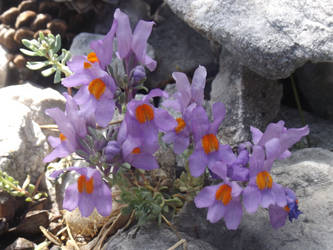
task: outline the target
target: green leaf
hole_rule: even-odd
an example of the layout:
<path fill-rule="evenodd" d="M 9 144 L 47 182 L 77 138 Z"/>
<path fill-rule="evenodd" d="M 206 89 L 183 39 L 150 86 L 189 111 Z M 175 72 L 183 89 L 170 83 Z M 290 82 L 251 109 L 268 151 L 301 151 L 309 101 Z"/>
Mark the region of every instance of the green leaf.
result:
<path fill-rule="evenodd" d="M 30 183 L 30 175 L 27 175 L 27 176 L 22 186 L 22 189 L 26 189 L 26 188 Z"/>
<path fill-rule="evenodd" d="M 38 62 L 40 61 L 36 61 L 34 62 L 27 62 L 26 67 L 30 69 L 31 70 L 37 70 L 42 69 L 42 68 L 47 66 L 48 64 L 49 66 L 49 62 L 48 61 Z"/>
<path fill-rule="evenodd" d="M 28 197 L 24 200 L 27 202 L 32 202 L 32 198 L 30 197 Z"/>
<path fill-rule="evenodd" d="M 55 38 L 54 49 L 53 48 L 54 53 L 56 53 L 60 50 L 61 46 L 61 37 L 58 33 Z"/>
<path fill-rule="evenodd" d="M 35 188 L 36 187 L 32 184 L 29 184 L 28 187 L 28 193 L 31 194 L 34 192 Z"/>
<path fill-rule="evenodd" d="M 54 83 L 58 83 L 61 82 L 61 71 L 59 70 L 57 70 L 54 76 Z"/>
<path fill-rule="evenodd" d="M 62 55 L 64 55 L 62 60 L 61 63 L 65 65 L 71 58 L 72 56 L 69 50 L 68 52 L 66 49 L 62 49 Z"/>
<path fill-rule="evenodd" d="M 24 46 L 32 50 L 35 50 L 36 49 L 33 45 L 31 41 L 27 39 L 22 39 L 22 41 L 21 41 Z"/>
<path fill-rule="evenodd" d="M 40 193 L 36 193 L 38 194 L 34 195 L 33 199 L 35 200 L 39 200 L 42 196 L 44 194 Z"/>
<path fill-rule="evenodd" d="M 47 69 L 42 71 L 41 74 L 45 77 L 47 77 L 54 73 L 56 70 L 56 68 L 55 67 L 51 67 Z"/>
<path fill-rule="evenodd" d="M 41 40 L 45 40 L 45 38 L 44 33 L 40 31 L 39 34 L 39 38 L 40 42 Z"/>
<path fill-rule="evenodd" d="M 37 56 L 40 55 L 36 52 L 30 50 L 24 49 L 21 48 L 20 51 L 24 54 L 30 56 Z"/>

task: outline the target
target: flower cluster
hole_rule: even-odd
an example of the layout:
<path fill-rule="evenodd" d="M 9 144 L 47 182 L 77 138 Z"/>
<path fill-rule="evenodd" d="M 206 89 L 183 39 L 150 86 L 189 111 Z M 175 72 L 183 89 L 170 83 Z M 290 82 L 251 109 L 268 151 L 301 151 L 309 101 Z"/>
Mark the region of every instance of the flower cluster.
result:
<path fill-rule="evenodd" d="M 217 133 L 226 113 L 224 104 L 220 102 L 214 103 L 212 107 L 212 120 L 207 114 L 204 108 L 204 91 L 207 73 L 202 65 L 195 70 L 191 84 L 184 72 L 174 72 L 172 75 L 176 83 L 177 93 L 171 97 L 160 89 L 153 89 L 140 100 L 135 98 L 135 94 L 142 85 L 146 77 L 145 68 L 152 71 L 157 67 L 156 61 L 147 55 L 147 41 L 154 23 L 140 20 L 132 33 L 128 16 L 117 8 L 114 14 L 114 19 L 111 29 L 103 39 L 91 42 L 91 52 L 86 56 L 76 56 L 67 63 L 73 74 L 63 79 L 62 84 L 69 88 L 79 88 L 75 95 L 64 94 L 67 100 L 66 111 L 62 111 L 57 108 L 49 109 L 45 112 L 54 119 L 60 131 L 59 137 L 49 137 L 49 142 L 54 149 L 43 161 L 49 162 L 57 158 L 65 157 L 74 152 L 89 162 L 89 167 L 73 167 L 52 172 L 51 177 L 56 178 L 65 171 L 76 171 L 79 175 L 77 181 L 66 189 L 63 205 L 66 210 L 80 209 L 82 216 L 89 216 L 95 208 L 103 216 L 110 215 L 112 207 L 112 195 L 109 180 L 116 176 L 120 169 L 125 165 L 144 170 L 152 170 L 159 167 L 154 155 L 159 148 L 159 135 L 163 132 L 163 142 L 173 145 L 173 149 L 176 154 L 181 154 L 187 149 L 192 150 L 189 160 L 189 171 L 193 177 L 198 177 L 205 173 L 209 174 L 214 181 L 220 180 L 219 184 L 205 187 L 199 192 L 194 201 L 197 207 L 208 207 L 207 219 L 213 223 L 224 217 L 227 228 L 236 229 L 240 223 L 244 207 L 249 214 L 255 212 L 259 206 L 268 209 L 273 228 L 283 226 L 287 217 L 291 220 L 298 217 L 300 213 L 296 196 L 291 190 L 274 182 L 270 172 L 273 162 L 277 159 L 283 159 L 291 155 L 289 148 L 309 132 L 308 127 L 297 129 L 286 129 L 282 121 L 270 124 L 264 133 L 255 128 L 251 128 L 252 142 L 240 144 L 236 154 L 229 145 L 223 145 L 218 138 Z M 111 123 L 115 112 L 123 114 L 123 120 L 118 123 Z M 164 100 L 160 107 L 154 106 L 152 100 L 155 96 Z M 174 119 L 165 108 L 172 109 L 179 115 Z M 99 129 L 104 127 L 104 133 Z"/>

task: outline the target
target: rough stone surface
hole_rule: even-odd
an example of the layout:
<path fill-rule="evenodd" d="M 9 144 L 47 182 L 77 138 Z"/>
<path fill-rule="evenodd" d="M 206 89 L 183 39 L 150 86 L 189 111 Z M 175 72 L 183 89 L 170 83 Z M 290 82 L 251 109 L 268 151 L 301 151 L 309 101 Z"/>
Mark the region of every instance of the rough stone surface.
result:
<path fill-rule="evenodd" d="M 252 1 L 242 0 L 238 1 L 216 0 L 166 0 L 173 11 L 195 29 L 227 48 L 240 62 L 265 78 L 276 79 L 288 77 L 296 69 L 308 61 L 317 62 L 333 61 L 333 2 L 329 0 L 312 1 L 306 0 L 295 1 L 283 0 L 279 1 L 271 0 L 256 0 Z"/>
<path fill-rule="evenodd" d="M 304 115 L 305 122 L 309 125 L 310 131 L 309 137 L 310 139 L 310 147 L 319 147 L 333 151 L 333 125 L 332 121 L 325 120 L 311 114 L 307 112 L 303 111 Z M 282 105 L 280 111 L 277 117 L 277 121 L 280 120 L 285 120 L 287 128 L 297 128 L 303 126 L 300 116 L 297 109 L 290 108 Z M 307 145 L 305 140 L 303 137 L 301 145 Z"/>
<path fill-rule="evenodd" d="M 218 74 L 212 83 L 211 96 L 211 102 L 214 103 L 220 101 L 224 103 L 226 107 L 226 115 L 221 127 L 219 134 L 223 141 L 223 143 L 234 144 L 250 139 L 250 125 L 262 129 L 275 118 L 279 110 L 282 93 L 282 86 L 273 80 L 267 80 L 243 66 L 228 52 L 224 49 L 221 53 L 220 60 L 220 68 Z"/>
<path fill-rule="evenodd" d="M 32 119 L 33 113 L 27 106 L 16 101 L 3 97 L 0 98 L 0 106 L 5 108 L 0 109 L 0 115 L 3 119 L 0 125 L 0 170 L 6 172 L 22 183 L 25 179 L 28 173 L 31 177 L 31 181 L 33 184 L 44 170 L 44 166 L 43 159 L 47 153 L 48 147 L 45 137 L 38 125 Z"/>
<path fill-rule="evenodd" d="M 31 241 L 28 240 L 24 238 L 19 237 L 21 238 L 17 238 L 12 244 L 8 246 L 5 250 L 27 250 L 34 249 L 36 245 Z"/>
<path fill-rule="evenodd" d="M 8 72 L 8 62 L 9 62 L 7 53 L 5 49 L 0 45 L 0 79 L 0 88 L 4 87 L 5 86 L 7 82 Z"/>
<path fill-rule="evenodd" d="M 270 224 L 267 211 L 263 209 L 252 215 L 245 214 L 239 228 L 234 231 L 228 231 L 222 221 L 212 225 L 205 219 L 207 210 L 203 209 L 196 209 L 193 203 L 189 203 L 184 209 L 175 221 L 175 225 L 179 231 L 187 233 L 189 236 L 202 239 L 220 250 L 222 245 L 224 250 L 236 250 L 246 249 L 251 250 L 260 249 L 264 250 L 268 249 L 285 250 L 289 249 L 300 250 L 304 249 L 315 250 L 319 249 L 324 250 L 328 250 L 333 248 L 332 228 L 333 216 L 333 199 L 332 195 L 333 189 L 333 153 L 324 149 L 316 148 L 308 148 L 294 152 L 291 158 L 280 162 L 276 162 L 272 168 L 273 180 L 294 190 L 298 197 L 299 201 L 299 206 L 303 213 L 298 220 L 291 223 L 287 221 L 285 226 L 278 230 L 274 230 Z"/>
<path fill-rule="evenodd" d="M 217 56 L 215 56 L 213 48 L 211 46 L 209 41 L 191 28 L 174 14 L 171 11 L 168 6 L 165 6 L 160 9 L 156 22 L 156 26 L 153 30 L 149 42 L 153 47 L 155 51 L 155 58 L 158 64 L 156 69 L 148 78 L 148 85 L 151 87 L 161 87 L 170 80 L 172 72 L 179 71 L 187 73 L 193 72 L 200 64 L 210 68 L 216 64 L 217 60 Z"/>
<path fill-rule="evenodd" d="M 105 245 L 103 250 L 133 250 L 140 249 L 144 250 L 157 249 L 168 249 L 178 242 L 179 240 L 171 229 L 164 226 L 158 227 L 155 225 L 147 225 L 149 226 L 142 227 L 136 232 L 136 228 L 132 228 L 129 232 L 118 233 L 111 237 Z M 181 237 L 185 239 L 187 242 L 188 249 L 193 250 L 211 250 L 220 249 L 214 247 L 208 243 L 203 241 L 199 239 L 195 239 L 184 234 L 181 234 Z M 183 245 L 180 245 L 177 249 L 183 249 Z"/>
<path fill-rule="evenodd" d="M 23 104 L 31 110 L 31 117 L 33 121 L 40 125 L 50 124 L 54 124 L 54 120 L 44 113 L 46 109 L 51 108 L 58 107 L 63 110 L 65 109 L 65 97 L 58 92 L 53 89 L 49 88 L 42 88 L 28 82 L 24 84 L 20 85 L 15 85 L 0 89 L 0 97 L 5 97 Z"/>
<path fill-rule="evenodd" d="M 70 49 L 70 51 L 73 56 L 78 55 L 86 55 L 91 52 L 90 46 L 89 46 L 91 41 L 101 39 L 105 36 L 104 35 L 89 33 L 84 32 L 79 34 L 73 39 Z"/>
<path fill-rule="evenodd" d="M 304 98 L 307 103 L 314 112 L 316 114 L 320 116 L 328 119 L 333 120 L 333 98 L 332 100 L 333 92 L 333 63 L 320 63 L 316 64 L 308 63 L 301 68 L 297 70 L 295 75 L 297 80 L 298 86 L 300 93 Z"/>

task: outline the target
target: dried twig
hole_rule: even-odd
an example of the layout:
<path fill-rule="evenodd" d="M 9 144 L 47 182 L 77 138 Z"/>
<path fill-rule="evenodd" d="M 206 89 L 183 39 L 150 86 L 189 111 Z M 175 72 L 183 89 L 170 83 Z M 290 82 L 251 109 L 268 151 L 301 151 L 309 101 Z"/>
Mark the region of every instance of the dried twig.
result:
<path fill-rule="evenodd" d="M 77 249 L 75 250 L 80 250 L 79 246 L 78 246 L 71 233 L 70 228 L 67 221 L 66 220 L 66 225 L 68 234 L 70 239 L 73 243 L 75 248 Z"/>
<path fill-rule="evenodd" d="M 176 248 L 182 244 L 183 244 L 183 249 L 186 250 L 187 250 L 187 241 L 185 239 L 181 238 L 181 237 L 176 229 L 172 223 L 163 215 L 161 215 L 162 218 L 167 224 L 174 232 L 179 240 L 176 244 L 169 248 L 168 250 L 172 250 Z"/>
<path fill-rule="evenodd" d="M 172 246 L 166 250 L 174 250 L 179 246 L 183 244 L 184 249 L 187 249 L 187 241 L 184 239 L 182 239 L 180 240 Z"/>
<path fill-rule="evenodd" d="M 42 226 L 39 227 L 41 231 L 47 239 L 51 241 L 53 243 L 59 246 L 61 246 L 62 243 L 58 237 L 54 235 L 45 228 Z"/>

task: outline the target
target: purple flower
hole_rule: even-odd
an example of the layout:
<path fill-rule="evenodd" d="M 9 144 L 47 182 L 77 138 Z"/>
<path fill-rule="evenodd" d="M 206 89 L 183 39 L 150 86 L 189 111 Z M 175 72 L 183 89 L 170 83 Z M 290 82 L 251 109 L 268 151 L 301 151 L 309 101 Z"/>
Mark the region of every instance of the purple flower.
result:
<path fill-rule="evenodd" d="M 49 176 L 56 179 L 62 172 L 67 171 L 75 171 L 80 174 L 79 178 L 77 179 L 76 183 L 72 184 L 67 187 L 64 195 L 63 208 L 71 211 L 78 207 L 83 217 L 88 217 L 93 211 L 95 207 L 102 216 L 109 216 L 112 210 L 112 194 L 110 189 L 106 183 L 102 179 L 101 173 L 97 170 L 92 168 L 86 167 L 81 168 L 79 167 L 71 167 L 61 171 L 56 171 Z"/>
<path fill-rule="evenodd" d="M 116 88 L 113 78 L 104 71 L 99 68 L 99 66 L 93 65 L 90 69 L 84 72 L 76 73 L 64 79 L 62 83 L 64 86 L 69 87 L 81 86 L 78 92 L 74 97 L 75 101 L 80 105 L 81 112 L 82 112 L 88 115 L 92 114 L 96 117 L 96 121 L 99 125 L 103 127 L 107 126 L 112 119 L 114 113 L 115 105 L 113 98 Z"/>
<path fill-rule="evenodd" d="M 222 160 L 227 166 L 227 175 L 231 180 L 238 181 L 248 181 L 249 175 L 249 170 L 245 167 L 248 163 L 249 159 L 249 154 L 246 148 L 239 148 L 239 152 L 238 156 L 235 155 L 229 145 L 226 145 L 224 153 L 222 156 Z"/>
<path fill-rule="evenodd" d="M 169 131 L 176 127 L 177 123 L 167 111 L 160 108 L 156 108 L 148 102 L 152 97 L 161 96 L 167 96 L 166 93 L 159 89 L 154 89 L 141 100 L 133 100 L 128 103 L 127 108 L 127 112 L 125 116 L 124 121 L 121 126 L 118 136 L 121 140 L 125 140 L 128 136 L 136 138 L 140 138 L 146 144 L 154 145 L 158 145 L 158 134 L 159 130 L 164 132 Z"/>
<path fill-rule="evenodd" d="M 144 65 L 151 71 L 155 70 L 157 63 L 153 59 L 146 54 L 147 41 L 151 33 L 154 22 L 149 22 L 140 20 L 134 30 L 133 35 L 130 25 L 129 19 L 127 15 L 118 9 L 115 10 L 114 17 L 114 25 L 116 25 L 116 37 L 118 49 L 118 54 L 119 58 L 124 59 L 128 71 L 127 74 L 137 65 L 137 61 Z"/>
<path fill-rule="evenodd" d="M 227 145 L 220 145 L 216 135 L 218 128 L 224 117 L 225 113 L 225 108 L 223 104 L 219 102 L 214 104 L 212 109 L 213 113 L 214 120 L 211 124 L 209 121 L 206 113 L 204 109 L 200 106 L 196 107 L 192 113 L 192 117 L 191 125 L 193 132 L 195 144 L 195 148 L 189 159 L 189 166 L 190 172 L 192 176 L 197 177 L 204 173 L 206 165 L 211 168 L 212 164 L 217 161 L 221 161 L 224 153 L 227 148 Z"/>
<path fill-rule="evenodd" d="M 113 42 L 116 31 L 117 25 L 113 24 L 110 30 L 103 39 L 97 40 L 92 41 L 90 45 L 90 46 L 95 53 L 97 59 L 101 68 L 105 70 L 107 66 L 111 63 L 113 54 Z M 88 56 L 89 58 L 89 53 Z"/>
<path fill-rule="evenodd" d="M 285 191 L 287 199 L 287 205 L 283 207 L 282 207 L 275 205 L 271 205 L 269 208 L 269 214 L 271 223 L 273 227 L 273 228 L 277 229 L 285 225 L 285 223 L 288 216 L 290 223 L 294 219 L 298 219 L 298 216 L 302 213 L 298 208 L 298 201 L 295 194 L 291 189 L 285 188 Z"/>
<path fill-rule="evenodd" d="M 284 189 L 281 185 L 274 183 L 270 173 L 269 174 L 273 161 L 274 160 L 265 160 L 265 154 L 264 149 L 260 146 L 254 146 L 252 155 L 250 156 L 249 165 L 249 176 L 250 178 L 248 186 L 244 189 L 243 194 L 243 202 L 244 206 L 249 213 L 254 213 L 260 204 L 263 208 L 267 208 L 271 205 L 277 205 L 283 208 L 287 203 L 286 197 Z"/>
<path fill-rule="evenodd" d="M 208 207 L 207 219 L 212 223 L 218 222 L 221 218 L 224 218 L 226 225 L 227 229 L 233 230 L 237 229 L 240 223 L 242 216 L 242 207 L 240 199 L 240 196 L 242 192 L 242 188 L 235 182 L 231 181 L 230 182 L 226 176 L 227 172 L 226 166 L 221 162 L 216 162 L 212 167 L 212 171 L 217 175 L 225 181 L 217 185 L 210 186 L 204 187 L 194 199 L 195 205 L 199 208 Z"/>
<path fill-rule="evenodd" d="M 180 117 L 176 118 L 177 124 L 177 126 L 173 129 L 169 131 L 163 136 L 163 140 L 164 142 L 169 144 L 173 144 L 173 149 L 176 154 L 180 154 L 184 152 L 185 149 L 189 146 L 190 140 L 190 126 L 188 121 L 192 120 L 191 119 L 191 113 L 188 109 L 182 117 Z"/>
<path fill-rule="evenodd" d="M 142 169 L 147 170 L 152 170 L 158 168 L 158 164 L 154 157 L 153 158 L 153 153 L 155 153 L 157 149 L 154 145 L 145 144 L 138 138 L 129 137 L 123 142 L 122 147 L 122 153 L 124 162 L 126 162 L 130 163 L 133 167 Z"/>
<path fill-rule="evenodd" d="M 104 38 L 99 40 L 95 40 L 91 42 L 90 47 L 94 50 L 86 56 L 81 55 L 79 56 L 74 56 L 67 64 L 71 71 L 75 73 L 81 73 L 92 67 L 92 65 L 98 65 L 101 69 L 105 70 L 107 66 L 111 63 L 113 52 L 113 42 L 115 34 L 116 26 L 117 25 L 113 25 L 110 30 Z"/>
<path fill-rule="evenodd" d="M 194 103 L 197 105 L 202 106 L 204 102 L 204 91 L 207 73 L 206 69 L 202 66 L 198 66 L 193 75 L 192 83 L 191 85 L 185 73 L 179 72 L 174 72 L 172 75 L 176 82 L 176 87 L 178 91 L 174 96 L 174 100 L 166 100 L 163 104 L 164 106 L 173 108 L 183 114 L 184 114 L 187 107 Z"/>
<path fill-rule="evenodd" d="M 290 156 L 291 152 L 288 149 L 294 144 L 299 141 L 302 137 L 307 135 L 309 132 L 308 126 L 304 126 L 303 128 L 296 129 L 294 128 L 290 129 L 284 128 L 284 121 L 280 121 L 276 123 L 270 123 L 263 134 L 258 128 L 251 127 L 251 129 L 253 144 L 265 147 L 267 158 L 276 159 L 284 159 Z"/>
<path fill-rule="evenodd" d="M 197 105 L 202 106 L 204 101 L 204 90 L 206 78 L 207 73 L 205 67 L 199 66 L 194 73 L 192 82 L 191 86 L 187 77 L 184 73 L 178 72 L 174 72 L 172 75 L 176 82 L 176 87 L 178 91 L 174 96 L 174 100 L 168 99 L 163 102 L 163 106 L 170 108 L 172 108 L 181 113 L 180 117 L 176 119 L 178 124 L 173 130 L 168 132 L 163 138 L 165 142 L 170 144 L 173 143 L 175 153 L 180 154 L 188 147 L 189 143 L 189 138 L 191 130 L 190 128 L 191 126 L 193 115 L 192 113 Z"/>
<path fill-rule="evenodd" d="M 72 97 L 65 93 L 64 94 L 67 100 L 65 113 L 58 108 L 46 109 L 46 114 L 53 118 L 57 125 L 61 133 L 60 132 L 59 138 L 51 136 L 49 136 L 48 140 L 51 145 L 54 149 L 51 153 L 44 158 L 44 162 L 49 162 L 59 157 L 65 157 L 79 149 L 83 149 L 80 144 L 80 139 L 84 138 L 87 134 L 87 126 L 95 127 L 95 120 L 91 117 L 83 116 L 80 112 L 78 106 L 75 101 Z"/>

